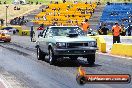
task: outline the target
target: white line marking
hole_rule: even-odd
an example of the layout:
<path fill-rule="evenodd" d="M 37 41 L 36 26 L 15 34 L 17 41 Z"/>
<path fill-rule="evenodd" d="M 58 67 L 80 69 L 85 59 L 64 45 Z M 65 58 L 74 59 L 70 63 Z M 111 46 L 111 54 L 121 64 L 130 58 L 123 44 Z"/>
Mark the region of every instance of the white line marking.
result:
<path fill-rule="evenodd" d="M 0 80 L 3 84 L 5 87 L 6 88 L 13 88 L 7 80 L 1 75 L 0 76 Z"/>

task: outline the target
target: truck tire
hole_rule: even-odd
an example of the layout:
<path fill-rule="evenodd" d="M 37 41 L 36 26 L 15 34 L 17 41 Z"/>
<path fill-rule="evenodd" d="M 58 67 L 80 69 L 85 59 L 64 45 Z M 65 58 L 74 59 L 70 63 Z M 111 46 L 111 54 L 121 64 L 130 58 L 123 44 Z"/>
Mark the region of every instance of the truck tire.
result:
<path fill-rule="evenodd" d="M 40 60 L 45 60 L 45 56 L 46 56 L 40 49 L 38 46 L 37 51 L 37 59 Z"/>
<path fill-rule="evenodd" d="M 51 65 L 55 64 L 57 58 L 56 57 L 54 54 L 53 50 L 51 49 L 53 48 L 49 48 L 49 64 Z"/>
<path fill-rule="evenodd" d="M 95 54 L 92 54 L 87 56 L 87 60 L 89 64 L 90 65 L 92 65 L 90 66 L 94 65 L 95 61 Z"/>

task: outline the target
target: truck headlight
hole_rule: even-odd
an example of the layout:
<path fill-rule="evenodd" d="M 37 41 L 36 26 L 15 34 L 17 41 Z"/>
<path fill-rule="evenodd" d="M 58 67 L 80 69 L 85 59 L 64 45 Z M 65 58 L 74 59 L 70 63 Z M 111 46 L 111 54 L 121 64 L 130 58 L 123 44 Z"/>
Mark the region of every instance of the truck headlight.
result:
<path fill-rule="evenodd" d="M 57 42 L 56 45 L 58 47 L 66 47 L 66 43 L 62 42 Z"/>
<path fill-rule="evenodd" d="M 90 41 L 92 42 L 88 42 L 88 46 L 93 47 L 97 47 L 97 45 L 96 41 Z"/>

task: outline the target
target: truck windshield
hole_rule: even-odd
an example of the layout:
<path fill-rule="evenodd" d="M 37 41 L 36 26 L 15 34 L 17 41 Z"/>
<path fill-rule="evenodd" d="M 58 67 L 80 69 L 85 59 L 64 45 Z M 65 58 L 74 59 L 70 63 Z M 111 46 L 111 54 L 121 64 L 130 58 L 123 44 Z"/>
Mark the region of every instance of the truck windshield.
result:
<path fill-rule="evenodd" d="M 82 30 L 81 28 L 77 27 L 52 27 L 50 31 L 50 33 L 54 36 L 67 36 L 69 33 L 78 34 L 78 36 L 84 36 L 85 34 Z"/>

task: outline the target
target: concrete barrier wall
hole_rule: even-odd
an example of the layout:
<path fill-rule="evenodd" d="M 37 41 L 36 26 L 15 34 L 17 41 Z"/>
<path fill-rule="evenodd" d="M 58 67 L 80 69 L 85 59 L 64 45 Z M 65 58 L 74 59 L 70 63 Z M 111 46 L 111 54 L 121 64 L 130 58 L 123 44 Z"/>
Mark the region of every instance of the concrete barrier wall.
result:
<path fill-rule="evenodd" d="M 22 36 L 29 36 L 30 34 L 30 30 L 19 30 L 19 35 Z"/>
<path fill-rule="evenodd" d="M 97 45 L 99 49 L 102 53 L 106 53 L 106 43 L 103 36 L 89 36 L 95 39 L 97 39 Z"/>
<path fill-rule="evenodd" d="M 116 43 L 117 44 L 113 44 L 111 51 L 111 54 L 117 55 L 128 56 L 132 57 L 132 44 L 128 44 Z"/>

